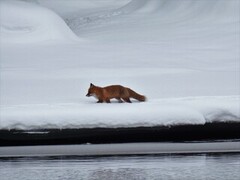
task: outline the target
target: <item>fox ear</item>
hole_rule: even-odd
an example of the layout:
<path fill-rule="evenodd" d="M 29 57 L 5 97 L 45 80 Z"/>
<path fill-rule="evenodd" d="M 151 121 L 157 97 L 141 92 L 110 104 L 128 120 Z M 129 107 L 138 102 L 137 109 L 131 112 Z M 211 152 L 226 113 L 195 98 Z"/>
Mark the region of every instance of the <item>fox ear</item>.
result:
<path fill-rule="evenodd" d="M 90 87 L 94 86 L 91 82 L 90 84 Z"/>

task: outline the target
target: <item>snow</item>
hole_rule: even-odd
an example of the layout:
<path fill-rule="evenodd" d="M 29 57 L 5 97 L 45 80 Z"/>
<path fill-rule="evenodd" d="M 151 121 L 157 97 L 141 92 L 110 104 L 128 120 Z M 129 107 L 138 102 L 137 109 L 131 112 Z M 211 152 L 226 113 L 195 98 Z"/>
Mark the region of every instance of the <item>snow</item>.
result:
<path fill-rule="evenodd" d="M 50 40 L 64 40 L 68 39 L 77 40 L 76 36 L 69 28 L 64 21 L 60 18 L 53 12 L 43 7 L 32 4 L 19 1 L 1 1 L 0 7 L 1 7 L 0 13 L 1 29 L 1 43 L 26 43 L 43 41 Z"/>
<path fill-rule="evenodd" d="M 0 129 L 77 128 L 112 127 L 148 127 L 161 125 L 200 124 L 211 122 L 226 122 L 231 121 L 240 122 L 240 75 L 239 71 L 240 47 L 240 16 L 240 0 L 200 0 L 173 0 L 169 1 L 161 0 L 125 0 L 121 1 L 111 0 L 89 0 L 73 1 L 36 0 L 15 1 L 0 1 L 0 20 L 0 59 L 1 76 L 0 83 Z M 118 105 L 117 100 L 110 104 L 96 104 L 96 99 L 84 97 L 91 82 L 99 86 L 105 86 L 113 84 L 121 84 L 147 96 L 148 102 L 139 103 L 135 101 L 131 104 L 123 103 Z"/>
<path fill-rule="evenodd" d="M 44 129 L 87 128 L 93 128 L 97 127 L 102 128 L 137 127 L 168 126 L 185 124 L 189 124 L 193 125 L 198 124 L 203 124 L 211 122 L 239 122 L 240 113 L 239 110 L 239 98 L 234 96 L 232 97 L 202 97 L 165 99 L 161 99 L 144 103 L 140 103 L 134 102 L 134 104 L 120 103 L 104 104 L 90 103 L 86 101 L 85 103 L 46 104 L 24 105 L 14 105 L 1 108 L 1 117 L 3 120 L 1 123 L 1 129 Z"/>

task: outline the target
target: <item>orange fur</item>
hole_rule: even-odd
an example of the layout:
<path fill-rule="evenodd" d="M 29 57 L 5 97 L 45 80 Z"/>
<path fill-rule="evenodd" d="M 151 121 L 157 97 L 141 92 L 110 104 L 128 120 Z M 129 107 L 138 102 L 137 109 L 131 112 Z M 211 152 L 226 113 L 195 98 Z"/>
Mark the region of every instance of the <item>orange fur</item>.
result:
<path fill-rule="evenodd" d="M 104 87 L 100 87 L 96 86 L 91 83 L 86 96 L 91 97 L 89 96 L 93 96 L 97 98 L 98 99 L 98 103 L 102 103 L 105 102 L 110 103 L 110 99 L 116 98 L 119 102 L 121 102 L 125 101 L 126 102 L 131 103 L 130 97 L 131 98 L 133 98 L 139 101 L 146 101 L 146 97 L 137 93 L 129 88 L 121 86 L 122 85 L 113 85 Z"/>

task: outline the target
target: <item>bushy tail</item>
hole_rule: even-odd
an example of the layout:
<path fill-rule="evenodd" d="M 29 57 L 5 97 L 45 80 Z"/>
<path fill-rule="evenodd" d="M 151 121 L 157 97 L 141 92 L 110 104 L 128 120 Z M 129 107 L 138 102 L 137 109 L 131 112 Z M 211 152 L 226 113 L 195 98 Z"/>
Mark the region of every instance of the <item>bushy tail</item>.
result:
<path fill-rule="evenodd" d="M 127 87 L 128 91 L 130 97 L 135 99 L 139 101 L 143 101 L 141 102 L 146 101 L 146 97 L 137 93 L 129 88 L 128 89 Z"/>

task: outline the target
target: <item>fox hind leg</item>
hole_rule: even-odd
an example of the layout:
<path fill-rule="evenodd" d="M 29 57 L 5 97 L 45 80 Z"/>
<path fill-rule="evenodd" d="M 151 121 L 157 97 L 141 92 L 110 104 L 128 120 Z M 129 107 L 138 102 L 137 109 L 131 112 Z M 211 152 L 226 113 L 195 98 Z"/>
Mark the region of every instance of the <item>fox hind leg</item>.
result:
<path fill-rule="evenodd" d="M 124 102 L 120 99 L 122 98 L 115 98 L 117 99 L 119 103 L 123 103 Z"/>
<path fill-rule="evenodd" d="M 132 103 L 130 99 L 128 98 L 122 98 L 125 102 Z"/>

